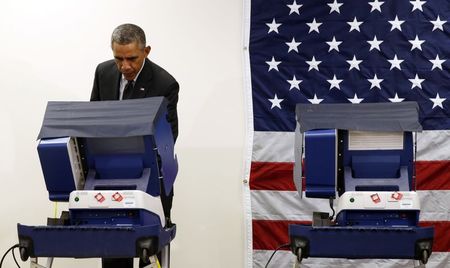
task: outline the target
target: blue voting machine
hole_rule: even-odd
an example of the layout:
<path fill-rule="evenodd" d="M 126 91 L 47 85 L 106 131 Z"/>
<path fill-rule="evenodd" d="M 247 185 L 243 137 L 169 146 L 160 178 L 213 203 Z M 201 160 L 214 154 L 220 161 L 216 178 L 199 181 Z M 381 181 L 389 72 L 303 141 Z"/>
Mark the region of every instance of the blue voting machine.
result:
<path fill-rule="evenodd" d="M 176 225 L 167 223 L 160 197 L 170 194 L 177 174 L 178 166 L 174 150 L 174 142 L 170 125 L 167 120 L 166 100 L 161 97 L 134 100 L 94 102 L 49 102 L 46 111 L 39 138 L 37 149 L 50 201 L 68 202 L 69 209 L 57 219 L 49 219 L 48 224 L 43 226 L 30 226 L 18 224 L 18 232 L 20 251 L 22 260 L 40 257 L 100 258 L 106 259 L 140 258 L 142 266 L 156 261 L 160 267 L 169 267 L 169 246 L 176 233 Z"/>
<path fill-rule="evenodd" d="M 369 103 L 367 104 L 324 104 L 318 105 L 298 104 L 296 108 L 297 123 L 295 153 L 294 179 L 300 197 L 328 199 L 333 213 L 313 212 L 311 225 L 290 224 L 289 231 L 291 250 L 297 257 L 299 263 L 305 258 L 337 258 L 360 259 L 376 258 L 385 259 L 413 259 L 425 264 L 432 252 L 434 229 L 430 227 L 419 227 L 420 201 L 415 189 L 414 164 L 414 139 L 413 132 L 421 131 L 422 127 L 418 121 L 418 107 L 416 103 Z M 337 201 L 336 211 L 333 205 Z"/>

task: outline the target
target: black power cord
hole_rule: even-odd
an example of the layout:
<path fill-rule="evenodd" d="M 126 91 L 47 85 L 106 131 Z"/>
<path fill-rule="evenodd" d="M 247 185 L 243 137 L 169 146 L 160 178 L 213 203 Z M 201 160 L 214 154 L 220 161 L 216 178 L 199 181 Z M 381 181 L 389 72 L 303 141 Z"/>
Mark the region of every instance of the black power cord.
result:
<path fill-rule="evenodd" d="M 17 261 L 15 256 L 14 251 L 15 248 L 19 248 L 19 244 L 17 244 L 13 246 L 8 249 L 4 254 L 0 262 L 0 268 L 2 267 L 3 263 L 4 260 L 7 255 L 11 250 L 13 257 L 13 258 L 18 268 L 20 268 L 20 267 Z"/>
<path fill-rule="evenodd" d="M 328 218 L 331 220 L 333 220 L 333 219 L 335 215 L 335 211 L 333 206 L 333 202 L 334 202 L 333 198 L 330 198 L 329 200 L 329 204 L 332 211 L 332 215 Z"/>
<path fill-rule="evenodd" d="M 16 258 L 14 249 L 10 252 L 12 252 L 14 262 L 15 262 L 18 268 L 20 268 L 19 264 L 18 263 Z M 17 244 L 16 244 L 17 246 L 19 245 Z"/>
<path fill-rule="evenodd" d="M 276 248 L 270 257 L 265 266 L 265 268 L 267 268 L 272 259 L 277 251 L 283 248 L 291 246 L 290 245 L 288 242 L 287 244 L 283 244 L 281 245 L 277 248 Z"/>

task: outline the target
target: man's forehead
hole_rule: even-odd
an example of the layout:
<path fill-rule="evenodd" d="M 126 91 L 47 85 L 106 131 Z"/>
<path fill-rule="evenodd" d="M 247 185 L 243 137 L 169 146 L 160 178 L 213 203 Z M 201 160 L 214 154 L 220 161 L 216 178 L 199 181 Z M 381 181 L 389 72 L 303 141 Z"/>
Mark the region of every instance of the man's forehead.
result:
<path fill-rule="evenodd" d="M 121 44 L 113 43 L 112 48 L 114 54 L 118 53 L 123 54 L 136 54 L 141 52 L 145 50 L 143 49 L 141 49 L 137 43 L 138 42 L 132 42 L 134 43 L 125 44 Z"/>

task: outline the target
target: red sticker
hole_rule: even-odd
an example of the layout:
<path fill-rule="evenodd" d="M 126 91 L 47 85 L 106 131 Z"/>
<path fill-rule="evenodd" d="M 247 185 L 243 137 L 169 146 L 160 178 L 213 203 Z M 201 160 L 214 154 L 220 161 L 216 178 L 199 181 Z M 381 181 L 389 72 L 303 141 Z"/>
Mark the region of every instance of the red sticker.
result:
<path fill-rule="evenodd" d="M 119 202 L 123 200 L 123 197 L 119 194 L 121 193 L 116 192 L 112 197 L 114 201 L 115 201 Z"/>
<path fill-rule="evenodd" d="M 98 202 L 102 203 L 105 199 L 103 195 L 101 193 L 97 193 L 95 196 L 95 198 Z"/>
<path fill-rule="evenodd" d="M 402 199 L 403 195 L 402 193 L 396 192 L 392 194 L 391 197 L 393 199 L 398 201 Z"/>
<path fill-rule="evenodd" d="M 382 201 L 381 200 L 378 194 L 375 194 L 371 195 L 371 198 L 374 203 L 378 203 Z"/>

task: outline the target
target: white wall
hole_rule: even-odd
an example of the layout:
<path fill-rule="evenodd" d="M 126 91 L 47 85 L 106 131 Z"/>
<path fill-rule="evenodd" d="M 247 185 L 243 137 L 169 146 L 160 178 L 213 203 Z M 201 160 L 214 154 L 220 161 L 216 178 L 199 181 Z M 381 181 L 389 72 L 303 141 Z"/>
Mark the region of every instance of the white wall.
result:
<path fill-rule="evenodd" d="M 176 0 L 166 1 L 144 0 L 127 1 L 109 0 L 81 0 L 73 1 L 51 0 L 0 0 L 0 90 L 2 98 L 0 108 L 1 133 L 0 140 L 0 254 L 17 242 L 16 224 L 45 224 L 46 217 L 54 214 L 54 205 L 48 199 L 36 151 L 36 139 L 42 120 L 47 100 L 88 100 L 97 63 L 111 58 L 109 43 L 110 34 L 115 26 L 127 22 L 137 23 L 146 31 L 152 51 L 149 57 L 174 75 L 181 85 L 179 108 L 180 134 L 176 148 L 180 169 L 175 188 L 173 218 L 178 227 L 177 237 L 172 245 L 172 267 L 244 267 L 245 236 L 242 197 L 244 142 L 244 123 L 242 63 L 242 2 L 237 0 Z M 52 267 L 100 267 L 98 260 L 57 259 Z M 15 267 L 9 254 L 3 267 Z"/>

